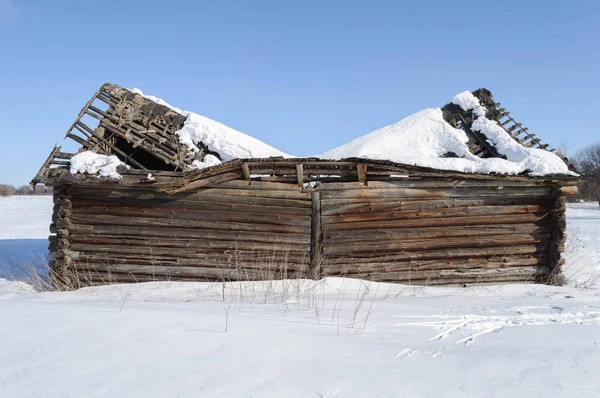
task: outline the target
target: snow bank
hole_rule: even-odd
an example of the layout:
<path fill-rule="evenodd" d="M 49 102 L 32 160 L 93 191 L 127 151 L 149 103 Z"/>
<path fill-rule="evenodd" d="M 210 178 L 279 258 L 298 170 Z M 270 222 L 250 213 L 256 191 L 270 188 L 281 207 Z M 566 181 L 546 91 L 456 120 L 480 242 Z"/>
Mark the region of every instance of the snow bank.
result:
<path fill-rule="evenodd" d="M 293 157 L 259 140 L 206 117 L 174 107 L 163 100 L 154 96 L 144 95 L 140 89 L 133 89 L 132 91 L 143 96 L 148 99 L 165 106 L 187 117 L 182 129 L 176 132 L 181 143 L 187 146 L 193 155 L 200 150 L 198 146 L 204 144 L 210 151 L 217 152 L 221 158 L 221 162 L 217 157 L 208 155 L 201 161 L 194 161 L 192 165 L 196 168 L 203 168 L 216 165 L 223 161 L 242 158 Z"/>
<path fill-rule="evenodd" d="M 98 174 L 99 176 L 120 179 L 121 177 L 117 170 L 118 166 L 125 166 L 125 164 L 119 160 L 117 156 L 112 155 L 112 156 L 101 155 L 91 151 L 84 151 L 72 157 L 70 161 L 71 164 L 70 171 L 73 174 L 79 173 Z"/>

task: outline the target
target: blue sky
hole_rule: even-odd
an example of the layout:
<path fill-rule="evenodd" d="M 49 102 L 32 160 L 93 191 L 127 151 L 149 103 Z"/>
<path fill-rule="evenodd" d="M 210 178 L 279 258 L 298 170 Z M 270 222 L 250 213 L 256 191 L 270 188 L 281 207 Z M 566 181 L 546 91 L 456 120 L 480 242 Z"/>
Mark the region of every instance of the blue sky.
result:
<path fill-rule="evenodd" d="M 33 177 L 56 141 L 64 144 L 63 135 L 87 100 L 106 81 L 161 97 L 175 106 L 202 114 L 260 139 L 290 154 L 315 155 L 424 108 L 442 106 L 458 92 L 486 87 L 525 125 L 552 145 L 565 144 L 571 152 L 600 139 L 600 129 L 596 121 L 600 104 L 600 1 L 326 1 L 130 1 L 0 0 L 0 183 L 25 184 Z"/>

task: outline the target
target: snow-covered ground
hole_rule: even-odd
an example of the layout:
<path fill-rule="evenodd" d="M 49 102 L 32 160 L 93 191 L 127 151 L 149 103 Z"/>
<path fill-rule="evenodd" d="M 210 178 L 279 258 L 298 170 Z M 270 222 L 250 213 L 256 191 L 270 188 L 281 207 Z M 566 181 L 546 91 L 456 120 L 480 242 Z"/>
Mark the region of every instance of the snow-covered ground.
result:
<path fill-rule="evenodd" d="M 600 397 L 600 287 L 596 280 L 600 274 L 600 209 L 592 204 L 571 206 L 568 211 L 567 273 L 569 286 L 513 285 L 466 288 L 429 288 L 363 282 L 355 280 L 332 278 L 317 282 L 303 281 L 216 284 L 202 283 L 156 283 L 99 287 L 60 293 L 37 293 L 26 283 L 0 281 L 0 397 L 149 397 L 474 397 L 487 396 Z M 47 198 L 16 198 L 0 199 L 0 223 L 5 240 L 45 236 L 52 206 Z"/>

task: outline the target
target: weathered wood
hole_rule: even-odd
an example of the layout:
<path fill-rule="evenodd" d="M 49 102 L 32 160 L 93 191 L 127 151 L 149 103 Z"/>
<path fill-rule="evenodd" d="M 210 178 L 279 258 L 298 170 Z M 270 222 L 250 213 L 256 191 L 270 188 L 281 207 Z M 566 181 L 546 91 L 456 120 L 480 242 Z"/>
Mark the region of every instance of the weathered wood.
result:
<path fill-rule="evenodd" d="M 388 253 L 400 251 L 421 251 L 451 248 L 484 248 L 502 246 L 506 246 L 511 247 L 516 245 L 535 244 L 543 244 L 548 235 L 533 236 L 526 234 L 520 235 L 501 235 L 473 237 L 474 236 L 465 237 L 447 238 L 434 240 L 424 241 L 420 239 L 399 241 L 367 242 L 361 242 L 355 245 L 329 243 L 324 250 L 324 255 L 346 255 L 351 256 L 361 253 L 374 254 L 372 253 L 383 252 Z"/>
<path fill-rule="evenodd" d="M 251 178 L 251 174 L 249 170 L 248 164 L 245 162 L 244 161 L 241 165 L 242 170 L 244 178 L 247 182 L 250 182 Z"/>
<path fill-rule="evenodd" d="M 184 211 L 165 211 L 158 208 L 146 208 L 142 209 L 132 208 L 97 207 L 88 207 L 86 208 L 79 208 L 77 212 L 81 217 L 89 217 L 96 216 L 101 218 L 105 215 L 108 216 L 119 216 L 126 219 L 138 217 L 155 218 L 166 221 L 164 225 L 171 225 L 176 226 L 182 220 L 211 221 L 221 221 L 283 225 L 302 226 L 310 226 L 310 215 L 284 214 L 239 212 L 193 209 L 187 209 Z M 110 215 L 106 212 L 111 210 L 114 210 Z"/>
<path fill-rule="evenodd" d="M 193 239 L 214 240 L 237 241 L 248 241 L 278 243 L 284 244 L 291 243 L 310 244 L 310 236 L 304 233 L 275 233 L 270 230 L 266 231 L 241 231 L 218 229 L 189 228 L 167 227 L 146 227 L 114 225 L 100 225 L 91 226 L 75 225 L 71 228 L 71 234 L 81 237 L 77 239 L 92 238 L 95 236 L 100 236 L 115 237 L 119 236 L 128 237 L 169 238 L 176 239 Z"/>
<path fill-rule="evenodd" d="M 240 173 L 234 172 L 230 172 L 199 180 L 193 181 L 181 187 L 175 188 L 166 187 L 161 189 L 168 193 L 173 194 L 181 192 L 187 192 L 195 190 L 206 186 L 212 184 L 217 184 L 223 182 L 240 179 L 244 176 Z"/>
<path fill-rule="evenodd" d="M 448 226 L 490 225 L 497 224 L 526 224 L 531 223 L 533 224 L 541 222 L 547 217 L 547 214 L 540 215 L 536 214 L 518 214 L 514 215 L 502 215 L 459 217 L 435 217 L 420 219 L 406 219 L 401 221 L 404 228 L 423 227 Z M 356 221 L 352 223 L 324 223 L 323 228 L 324 232 L 350 230 L 364 230 L 384 228 L 392 228 L 400 226 L 399 220 L 386 220 L 382 221 Z"/>
<path fill-rule="evenodd" d="M 297 184 L 299 187 L 303 187 L 304 183 L 303 166 L 303 165 L 304 164 L 300 163 L 296 165 Z"/>
<path fill-rule="evenodd" d="M 435 218 L 462 217 L 502 215 L 535 214 L 543 216 L 548 213 L 548 210 L 539 206 L 489 206 L 467 207 L 444 208 L 415 210 L 411 210 L 378 208 L 372 206 L 369 208 L 374 210 L 357 213 L 346 213 L 323 216 L 323 223 L 328 224 L 351 222 L 360 222 L 382 220 L 398 220 L 421 219 Z"/>
<path fill-rule="evenodd" d="M 261 224 L 253 222 L 241 222 L 220 220 L 216 221 L 179 219 L 173 220 L 158 218 L 136 217 L 128 217 L 104 215 L 74 215 L 71 219 L 69 223 L 65 223 L 59 228 L 65 228 L 71 231 L 74 227 L 73 224 L 90 226 L 97 225 L 121 225 L 139 227 L 145 226 L 150 227 L 171 227 L 184 228 L 217 229 L 243 231 L 263 231 L 277 233 L 309 233 L 310 229 L 309 223 L 304 223 L 304 225 L 274 224 Z"/>
<path fill-rule="evenodd" d="M 363 185 L 367 185 L 367 171 L 368 163 L 364 162 L 360 162 L 356 164 L 358 165 L 357 166 L 358 182 Z"/>
<path fill-rule="evenodd" d="M 184 213 L 197 211 L 224 212 L 240 213 L 243 214 L 252 213 L 261 214 L 266 213 L 271 214 L 275 211 L 280 214 L 309 216 L 311 213 L 309 200 L 300 204 L 303 206 L 279 206 L 280 200 L 276 200 L 268 199 L 260 201 L 255 199 L 249 200 L 245 200 L 246 203 L 228 202 L 226 198 L 221 198 L 221 201 L 187 201 L 183 200 L 179 201 L 145 201 L 140 204 L 131 201 L 117 200 L 97 200 L 76 199 L 72 202 L 80 209 L 94 209 L 95 212 L 100 212 L 104 214 L 132 214 L 155 213 L 162 214 L 165 218 L 169 218 L 172 213 Z M 270 206 L 265 206 L 266 202 Z"/>
<path fill-rule="evenodd" d="M 312 208 L 311 225 L 310 254 L 310 269 L 309 276 L 316 279 L 321 278 L 321 259 L 323 251 L 323 237 L 321 217 L 321 212 L 320 193 L 314 191 L 311 195 Z"/>

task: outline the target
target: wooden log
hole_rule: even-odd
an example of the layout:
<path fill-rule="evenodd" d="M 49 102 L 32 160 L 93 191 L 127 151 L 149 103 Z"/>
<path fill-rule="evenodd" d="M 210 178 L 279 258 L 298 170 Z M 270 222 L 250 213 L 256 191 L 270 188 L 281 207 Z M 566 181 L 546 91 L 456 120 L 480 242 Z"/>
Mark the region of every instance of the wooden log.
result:
<path fill-rule="evenodd" d="M 111 207 L 99 208 L 91 207 L 77 209 L 77 215 L 80 217 L 96 217 L 101 219 L 103 217 L 120 217 L 124 218 L 125 225 L 128 225 L 127 220 L 135 218 L 156 218 L 164 221 L 163 225 L 169 225 L 176 226 L 182 221 L 217 221 L 230 222 L 253 223 L 310 227 L 310 216 L 290 214 L 235 212 L 224 211 L 187 209 L 183 211 L 172 210 L 170 211 L 158 208 L 115 208 Z"/>
<path fill-rule="evenodd" d="M 284 244 L 290 243 L 297 244 L 310 244 L 310 236 L 306 233 L 279 233 L 268 231 L 238 231 L 215 229 L 164 227 L 147 227 L 112 225 L 100 225 L 88 226 L 74 225 L 71 229 L 71 233 L 80 237 L 79 239 L 93 238 L 94 236 L 109 237 L 113 238 L 124 237 L 166 238 L 175 239 L 195 239 L 210 240 L 266 242 Z"/>
<path fill-rule="evenodd" d="M 282 244 L 278 242 L 234 241 L 216 240 L 190 239 L 139 238 L 131 237 L 126 238 L 121 236 L 116 237 L 94 236 L 84 236 L 72 235 L 70 239 L 73 250 L 90 250 L 90 245 L 96 245 L 101 246 L 110 245 L 118 247 L 138 246 L 145 247 L 152 247 L 156 250 L 163 248 L 178 248 L 192 250 L 206 250 L 210 251 L 233 250 L 244 250 L 265 251 L 305 252 L 309 252 L 309 245 L 305 244 L 296 244 L 290 243 Z M 63 241 L 59 238 L 59 242 Z"/>
<path fill-rule="evenodd" d="M 290 199 L 250 196 L 221 195 L 205 194 L 200 196 L 196 195 L 188 195 L 184 196 L 174 195 L 169 197 L 157 195 L 153 193 L 147 193 L 141 194 L 137 193 L 126 196 L 115 197 L 102 193 L 89 193 L 81 194 L 77 193 L 73 198 L 73 203 L 83 205 L 88 205 L 96 203 L 100 205 L 107 204 L 118 206 L 125 204 L 133 203 L 137 206 L 142 207 L 146 206 L 163 207 L 183 207 L 188 206 L 188 203 L 208 203 L 245 204 L 259 206 L 282 207 L 301 207 L 309 209 L 311 206 L 309 198 L 301 199 Z"/>
<path fill-rule="evenodd" d="M 362 212 L 356 213 L 345 212 L 341 214 L 327 215 L 322 217 L 324 224 L 332 223 L 349 223 L 382 220 L 401 220 L 454 217 L 466 217 L 479 216 L 531 214 L 543 215 L 548 213 L 547 209 L 533 205 L 531 206 L 480 206 L 426 209 L 418 210 L 405 210 L 384 206 L 371 206 Z"/>
<path fill-rule="evenodd" d="M 297 185 L 301 188 L 303 187 L 304 181 L 303 168 L 303 164 L 301 163 L 296 165 Z"/>
<path fill-rule="evenodd" d="M 242 222 L 194 220 L 184 219 L 179 219 L 171 220 L 160 218 L 136 217 L 127 217 L 107 215 L 75 215 L 71 218 L 71 222 L 62 226 L 70 231 L 74 231 L 74 225 L 84 226 L 107 225 L 116 225 L 146 227 L 165 227 L 188 228 L 214 229 L 228 231 L 260 231 L 276 233 L 310 233 L 309 225 L 298 226 L 294 225 L 276 224 L 266 224 Z"/>
<path fill-rule="evenodd" d="M 358 162 L 357 165 L 358 182 L 363 185 L 367 185 L 367 171 L 368 163 L 364 162 Z"/>
<path fill-rule="evenodd" d="M 566 195 L 564 196 L 571 195 L 576 195 L 579 193 L 578 186 L 563 186 L 559 188 L 561 195 Z"/>
<path fill-rule="evenodd" d="M 442 260 L 434 260 L 412 261 L 387 263 L 347 264 L 342 262 L 338 263 L 325 263 L 323 271 L 323 275 L 334 276 L 373 272 L 381 273 L 388 272 L 406 272 L 434 270 L 453 270 L 457 271 L 464 270 L 490 269 L 529 266 L 542 266 L 546 264 L 547 259 L 530 256 L 521 256 L 523 257 L 491 258 L 473 258 Z"/>
<path fill-rule="evenodd" d="M 452 227 L 439 229 L 435 228 L 401 229 L 373 230 L 366 234 L 362 231 L 343 231 L 338 234 L 325 234 L 323 240 L 325 246 L 340 246 L 349 245 L 353 246 L 368 245 L 373 245 L 390 242 L 427 242 L 444 241 L 448 239 L 462 239 L 467 241 L 473 238 L 477 238 L 482 236 L 493 237 L 498 237 L 501 239 L 510 239 L 511 236 L 525 236 L 529 238 L 544 240 L 550 238 L 550 232 L 546 227 L 537 231 L 532 231 L 532 228 L 519 228 L 515 229 L 495 228 L 487 227 L 475 229 L 468 227 L 463 227 L 456 230 Z"/>
<path fill-rule="evenodd" d="M 404 205 L 410 206 L 429 205 L 433 208 L 437 206 L 440 208 L 445 207 L 489 205 L 539 205 L 552 207 L 552 202 L 551 198 L 541 197 L 495 197 L 469 198 L 398 198 L 354 197 L 356 198 L 332 199 L 325 199 L 321 198 L 323 210 L 329 210 L 341 206 L 347 206 L 351 205 L 366 206 L 370 204 L 386 204 L 399 206 Z M 411 208 L 418 209 L 418 207 L 408 207 Z"/>
<path fill-rule="evenodd" d="M 72 242 L 70 250 L 86 254 L 105 254 L 112 253 L 112 256 L 120 254 L 135 255 L 142 255 L 146 256 L 150 259 L 157 255 L 167 255 L 185 258 L 203 258 L 206 254 L 231 255 L 233 259 L 239 251 L 253 251 L 255 257 L 264 256 L 264 258 L 274 257 L 279 258 L 289 258 L 296 262 L 301 261 L 309 256 L 308 250 L 298 251 L 294 252 L 273 244 L 270 248 L 264 244 L 264 248 L 242 247 L 224 248 L 208 249 L 196 248 L 196 250 L 183 250 L 178 247 L 159 247 L 135 245 L 136 246 L 112 245 L 88 244 Z"/>
<path fill-rule="evenodd" d="M 519 197 L 534 196 L 541 197 L 549 195 L 553 190 L 553 188 L 544 186 L 538 187 L 504 187 L 504 189 L 498 189 L 493 187 L 485 188 L 447 188 L 425 189 L 401 188 L 398 189 L 376 188 L 356 190 L 345 190 L 333 192 L 323 191 L 322 194 L 323 199 L 335 199 L 361 197 L 394 198 L 450 198 L 457 197 L 470 198 L 493 197 L 504 197 L 509 196 Z"/>
<path fill-rule="evenodd" d="M 168 193 L 173 194 L 181 192 L 187 192 L 199 189 L 211 184 L 217 184 L 221 182 L 224 182 L 238 179 L 243 178 L 243 174 L 239 172 L 230 172 L 214 176 L 200 179 L 190 182 L 180 187 L 159 187 L 159 189 L 163 190 Z"/>
<path fill-rule="evenodd" d="M 294 253 L 282 251 L 274 252 L 259 252 L 238 250 L 222 252 L 203 252 L 185 253 L 185 256 L 173 256 L 171 251 L 158 251 L 154 253 L 146 251 L 138 254 L 132 253 L 92 252 L 85 252 L 78 255 L 78 263 L 125 264 L 139 264 L 169 266 L 195 266 L 218 267 L 227 266 L 238 267 L 238 264 L 257 264 L 263 267 L 270 266 L 275 266 L 278 268 L 284 265 L 306 267 L 309 263 L 309 255 L 306 253 Z"/>
<path fill-rule="evenodd" d="M 364 221 L 333 223 L 323 222 L 323 230 L 326 235 L 331 231 L 356 230 L 369 230 L 373 229 L 401 227 L 406 228 L 445 226 L 459 226 L 482 225 L 507 224 L 532 224 L 544 222 L 546 215 L 530 214 L 517 214 L 515 215 L 502 215 L 438 218 L 410 219 L 402 220 L 400 225 L 399 220 L 371 221 Z"/>
<path fill-rule="evenodd" d="M 338 262 L 353 264 L 358 263 L 378 263 L 417 260 L 442 260 L 458 258 L 481 257 L 491 258 L 496 257 L 503 258 L 501 257 L 520 255 L 543 255 L 547 250 L 543 244 L 526 244 L 527 245 L 481 247 L 471 248 L 454 248 L 431 250 L 418 250 L 410 251 L 404 250 L 394 251 L 390 250 L 386 251 L 376 251 L 369 253 L 364 253 L 358 252 L 351 255 L 344 255 L 336 256 L 327 254 L 327 248 L 325 248 L 324 261 L 337 263 Z"/>
<path fill-rule="evenodd" d="M 301 206 L 276 206 L 280 200 L 266 200 L 271 206 L 265 206 L 260 204 L 236 203 L 228 203 L 224 197 L 221 202 L 187 201 L 163 201 L 159 200 L 155 201 L 109 200 L 100 200 L 82 199 L 74 198 L 73 202 L 77 209 L 104 209 L 108 214 L 116 212 L 137 212 L 141 211 L 162 212 L 165 214 L 172 212 L 205 211 L 235 212 L 246 213 L 268 213 L 273 214 L 274 207 L 277 207 L 277 214 L 283 214 L 300 215 L 309 216 L 311 213 L 311 208 L 304 205 L 311 202 L 300 202 Z M 73 214 L 69 211 L 68 215 L 69 217 Z"/>
<path fill-rule="evenodd" d="M 354 245 L 349 245 L 345 243 L 339 244 L 334 244 L 330 243 L 324 247 L 324 255 L 329 256 L 352 256 L 361 253 L 369 253 L 405 251 L 431 250 L 457 248 L 483 248 L 505 246 L 511 247 L 516 245 L 537 244 L 543 244 L 549 240 L 548 237 L 536 237 L 526 234 L 520 235 L 503 235 L 489 236 L 485 235 L 477 237 L 472 236 L 464 237 L 424 240 L 397 241 L 367 242 Z"/>
<path fill-rule="evenodd" d="M 312 209 L 311 224 L 310 247 L 310 266 L 309 277 L 317 279 L 321 277 L 321 267 L 323 248 L 323 236 L 321 216 L 321 212 L 320 193 L 314 191 L 311 195 Z"/>

